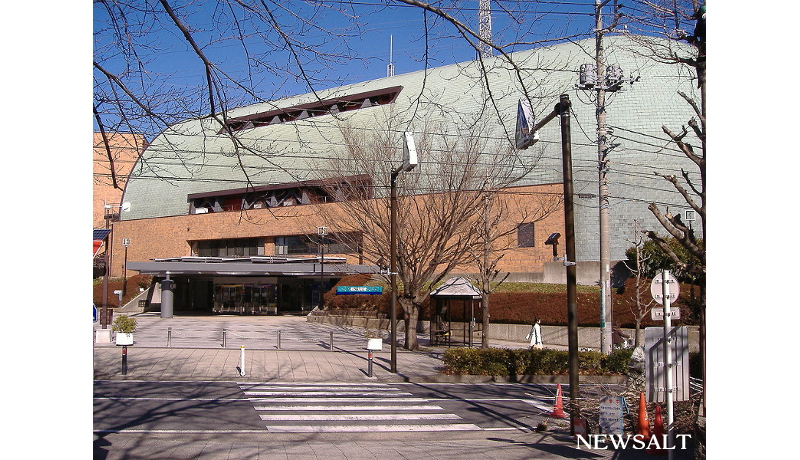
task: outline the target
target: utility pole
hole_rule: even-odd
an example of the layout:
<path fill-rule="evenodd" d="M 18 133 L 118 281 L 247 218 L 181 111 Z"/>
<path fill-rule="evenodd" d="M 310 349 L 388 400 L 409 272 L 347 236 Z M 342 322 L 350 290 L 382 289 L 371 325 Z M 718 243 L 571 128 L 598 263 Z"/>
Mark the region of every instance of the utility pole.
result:
<path fill-rule="evenodd" d="M 599 218 L 600 280 L 601 296 L 600 300 L 601 350 L 603 354 L 610 354 L 612 348 L 613 314 L 610 275 L 609 192 L 607 174 L 609 170 L 608 154 L 615 147 L 607 141 L 609 132 L 606 119 L 606 93 L 621 90 L 623 81 L 622 69 L 617 65 L 607 66 L 605 60 L 603 35 L 613 30 L 619 18 L 617 1 L 614 2 L 615 11 L 613 24 L 604 28 L 603 24 L 602 9 L 610 0 L 595 0 L 595 8 L 596 22 L 595 26 L 596 44 L 595 64 L 582 64 L 580 71 L 580 81 L 576 88 L 596 92 L 596 109 L 598 156 L 598 196 Z"/>
<path fill-rule="evenodd" d="M 606 355 L 610 354 L 612 349 L 612 305 L 610 279 L 609 211 L 608 186 L 607 176 L 608 168 L 607 156 L 608 156 L 605 100 L 606 96 L 605 74 L 605 60 L 603 44 L 603 30 L 602 7 L 608 1 L 595 0 L 596 26 L 596 64 L 598 84 L 596 110 L 598 141 L 598 157 L 599 189 L 598 193 L 599 209 L 600 282 L 601 292 L 600 306 L 601 326 L 601 352 Z"/>

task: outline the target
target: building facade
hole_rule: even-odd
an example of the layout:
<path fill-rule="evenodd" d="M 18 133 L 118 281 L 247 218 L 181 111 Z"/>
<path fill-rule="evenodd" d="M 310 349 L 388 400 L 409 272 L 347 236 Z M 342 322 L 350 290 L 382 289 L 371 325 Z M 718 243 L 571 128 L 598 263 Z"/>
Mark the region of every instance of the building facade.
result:
<path fill-rule="evenodd" d="M 556 118 L 539 132 L 540 141 L 529 149 L 510 152 L 519 99 L 526 96 L 539 118 L 550 112 L 562 93 L 572 99 L 572 146 L 577 260 L 584 284 L 596 283 L 599 271 L 580 267 L 596 267 L 599 260 L 598 185 L 595 106 L 590 92 L 576 88 L 580 66 L 594 46 L 594 39 L 513 53 L 520 79 L 502 56 L 403 74 L 231 110 L 226 118 L 212 117 L 179 122 L 153 140 L 134 165 L 122 199 L 131 206 L 114 225 L 114 239 L 129 238 L 128 256 L 135 268 L 154 259 L 173 260 L 186 256 L 210 264 L 212 259 L 263 257 L 303 258 L 313 266 L 323 249 L 330 262 L 355 267 L 381 265 L 375 253 L 360 247 L 319 216 L 338 212 L 345 197 L 332 195 L 329 184 L 344 177 L 333 165 L 351 151 L 353 142 L 386 130 L 440 138 L 428 148 L 442 151 L 449 138 L 462 140 L 472 136 L 482 139 L 481 156 L 505 163 L 510 181 L 502 182 L 503 199 L 513 204 L 503 222 L 510 230 L 503 243 L 505 254 L 498 268 L 516 280 L 542 281 L 553 259 L 552 247 L 543 243 L 552 232 L 564 233 L 563 208 L 533 222 L 529 217 L 543 195 L 563 193 L 560 129 Z M 613 148 L 610 176 L 611 260 L 621 260 L 634 239 L 634 226 L 659 230 L 646 205 L 652 202 L 670 207 L 671 213 L 681 212 L 689 206 L 655 172 L 666 174 L 692 173 L 692 165 L 670 145 L 660 126 L 682 126 L 691 116 L 690 108 L 677 92 L 694 93 L 692 82 L 679 67 L 654 62 L 636 51 L 635 41 L 617 36 L 606 43 L 607 62 L 623 68 L 626 75 L 639 77 L 635 85 L 613 94 L 607 106 Z M 327 275 L 311 271 L 295 276 L 288 271 L 262 285 L 295 285 L 296 294 L 283 294 L 285 288 L 258 288 L 297 300 L 280 303 L 290 310 L 301 310 L 314 305 L 314 279 L 322 279 L 327 287 L 348 270 L 330 270 Z M 223 294 L 220 286 L 258 284 L 257 278 L 234 282 L 229 278 L 245 275 L 216 273 L 210 279 L 198 308 L 211 309 Z M 347 180 L 361 181 L 368 199 L 383 199 L 387 196 L 386 174 L 352 170 Z M 402 143 L 380 160 L 384 171 L 390 171 L 402 162 Z M 420 148 L 419 174 L 435 175 L 441 167 Z M 318 244 L 317 233 L 319 226 L 331 226 L 325 245 Z M 475 272 L 475 267 L 461 266 L 457 274 Z M 428 189 L 405 193 L 437 193 Z"/>

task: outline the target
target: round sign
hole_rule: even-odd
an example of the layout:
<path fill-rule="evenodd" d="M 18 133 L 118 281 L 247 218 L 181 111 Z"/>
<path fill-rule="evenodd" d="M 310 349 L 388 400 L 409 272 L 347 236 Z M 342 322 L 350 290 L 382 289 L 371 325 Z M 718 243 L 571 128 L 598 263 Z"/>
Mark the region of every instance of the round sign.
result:
<path fill-rule="evenodd" d="M 651 281 L 651 293 L 655 301 L 663 305 L 663 285 L 662 281 L 663 277 L 662 272 L 661 272 Z M 680 291 L 679 284 L 672 274 L 666 271 L 666 279 L 669 289 L 669 297 L 670 303 L 674 302 L 678 298 Z"/>

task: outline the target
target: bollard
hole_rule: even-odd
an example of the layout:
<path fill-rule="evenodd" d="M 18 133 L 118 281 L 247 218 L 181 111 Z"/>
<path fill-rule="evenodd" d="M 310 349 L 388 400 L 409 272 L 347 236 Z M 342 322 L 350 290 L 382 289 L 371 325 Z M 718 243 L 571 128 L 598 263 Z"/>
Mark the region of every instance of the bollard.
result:
<path fill-rule="evenodd" d="M 333 331 L 330 331 L 330 343 L 329 341 L 330 347 L 330 351 L 334 351 L 333 337 L 334 335 Z"/>
<path fill-rule="evenodd" d="M 369 349 L 368 356 L 368 377 L 372 377 L 373 375 L 373 351 Z"/>
<path fill-rule="evenodd" d="M 277 349 L 281 350 L 281 330 L 278 330 L 277 333 Z"/>
<path fill-rule="evenodd" d="M 168 327 L 167 345 L 167 347 L 171 347 L 171 336 L 172 330 L 171 332 L 171 327 Z"/>
<path fill-rule="evenodd" d="M 127 346 L 123 346 L 122 351 L 122 375 L 126 375 L 127 373 Z"/>
<path fill-rule="evenodd" d="M 226 331 L 227 330 L 223 329 L 222 334 L 222 347 L 225 348 L 226 348 Z"/>
<path fill-rule="evenodd" d="M 243 344 L 241 347 L 240 368 L 240 376 L 245 376 L 245 347 Z"/>

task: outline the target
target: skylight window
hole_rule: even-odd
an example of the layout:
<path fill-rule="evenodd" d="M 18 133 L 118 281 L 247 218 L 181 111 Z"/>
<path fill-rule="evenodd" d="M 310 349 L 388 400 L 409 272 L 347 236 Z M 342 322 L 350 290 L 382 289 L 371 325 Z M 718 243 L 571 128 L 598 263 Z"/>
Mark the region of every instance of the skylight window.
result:
<path fill-rule="evenodd" d="M 301 105 L 233 118 L 227 121 L 227 127 L 233 131 L 240 131 L 258 127 L 295 121 L 313 117 L 339 113 L 393 103 L 402 89 L 402 85 L 388 88 L 329 99 Z M 225 132 L 224 128 L 219 132 Z"/>

